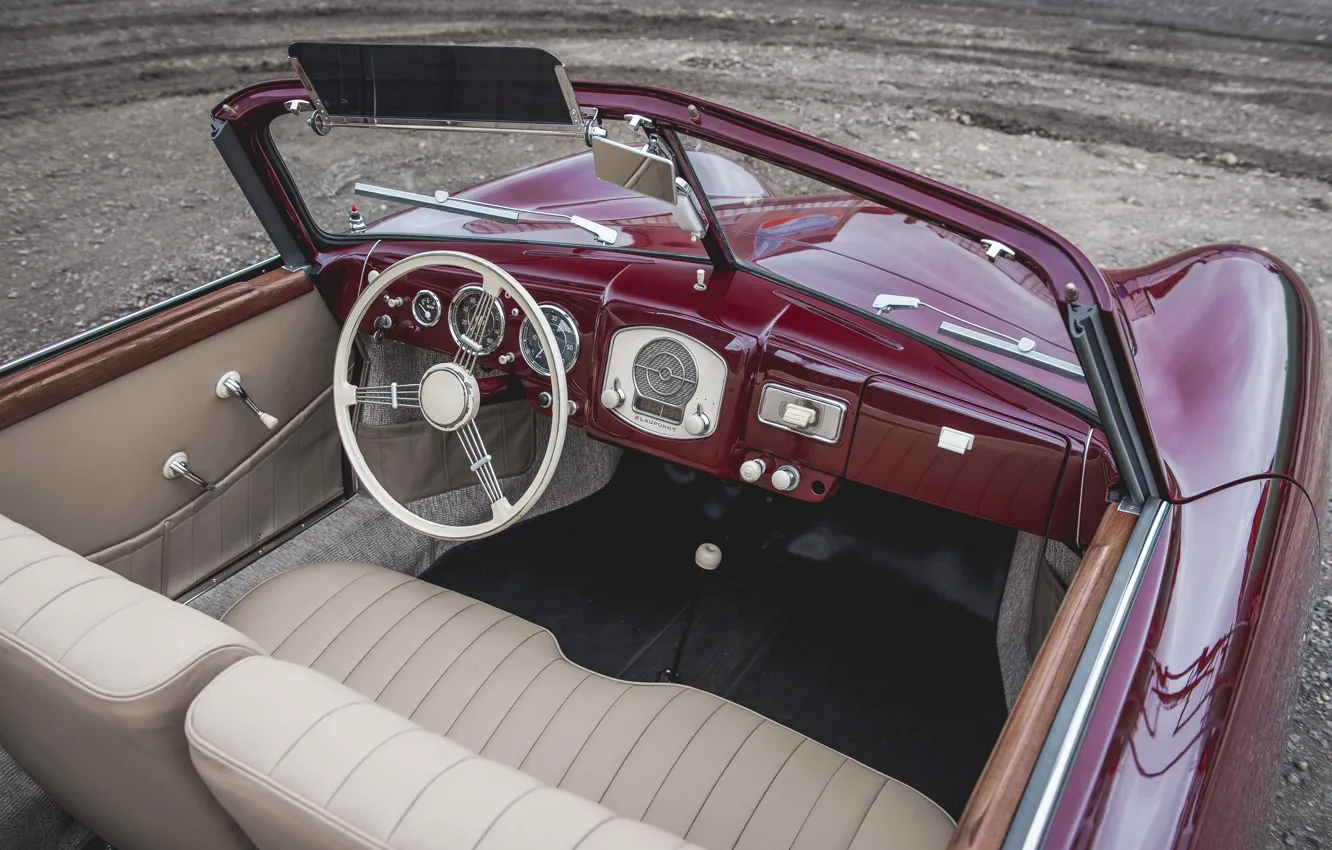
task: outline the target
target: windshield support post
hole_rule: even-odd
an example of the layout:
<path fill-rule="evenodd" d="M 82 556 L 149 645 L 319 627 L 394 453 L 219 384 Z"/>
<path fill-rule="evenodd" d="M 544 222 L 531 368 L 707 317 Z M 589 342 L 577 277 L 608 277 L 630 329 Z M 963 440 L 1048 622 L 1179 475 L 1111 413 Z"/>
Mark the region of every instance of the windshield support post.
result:
<path fill-rule="evenodd" d="M 284 267 L 290 270 L 308 269 L 312 262 L 300 244 L 296 235 L 267 189 L 241 143 L 230 121 L 215 118 L 212 122 L 211 138 L 229 170 L 264 229 L 278 251 Z"/>
<path fill-rule="evenodd" d="M 1121 510 L 1139 510 L 1149 499 L 1160 497 L 1146 446 L 1140 436 L 1143 432 L 1133 415 L 1123 383 L 1117 370 L 1101 313 L 1097 307 L 1067 303 L 1069 333 L 1082 366 L 1086 381 L 1102 419 L 1102 424 L 1122 480 L 1129 491 L 1128 505 L 1121 503 Z"/>

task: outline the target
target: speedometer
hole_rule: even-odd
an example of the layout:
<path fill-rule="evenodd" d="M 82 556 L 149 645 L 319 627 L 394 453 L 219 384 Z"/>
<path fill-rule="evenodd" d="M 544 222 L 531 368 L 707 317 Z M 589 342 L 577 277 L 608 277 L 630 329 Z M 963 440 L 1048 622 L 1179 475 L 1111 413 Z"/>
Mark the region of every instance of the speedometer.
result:
<path fill-rule="evenodd" d="M 503 308 L 498 300 L 486 293 L 482 287 L 475 285 L 467 285 L 458 290 L 449 307 L 448 324 L 454 340 L 461 348 L 482 356 L 491 354 L 499 348 L 502 342 L 506 323 Z"/>
<path fill-rule="evenodd" d="M 578 327 L 572 315 L 562 308 L 552 305 L 541 305 L 541 310 L 552 330 L 565 371 L 569 371 L 577 360 L 580 346 Z M 538 338 L 535 328 L 530 319 L 525 318 L 520 329 L 519 340 L 520 351 L 527 365 L 540 375 L 549 376 L 550 371 L 546 356 Z"/>

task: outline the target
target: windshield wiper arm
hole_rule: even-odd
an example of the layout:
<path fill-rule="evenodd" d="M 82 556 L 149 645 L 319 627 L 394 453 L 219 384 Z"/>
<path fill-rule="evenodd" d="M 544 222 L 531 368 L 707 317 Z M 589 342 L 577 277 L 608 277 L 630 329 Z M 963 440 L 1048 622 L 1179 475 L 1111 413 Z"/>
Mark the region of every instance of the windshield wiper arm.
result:
<path fill-rule="evenodd" d="M 438 191 L 432 196 L 366 184 L 357 182 L 353 188 L 356 195 L 408 205 L 457 213 L 490 220 L 506 222 L 520 222 L 523 216 L 536 216 L 563 220 L 591 234 L 598 242 L 608 245 L 615 245 L 619 234 L 614 229 L 581 217 L 505 206 L 456 198 L 443 191 Z"/>

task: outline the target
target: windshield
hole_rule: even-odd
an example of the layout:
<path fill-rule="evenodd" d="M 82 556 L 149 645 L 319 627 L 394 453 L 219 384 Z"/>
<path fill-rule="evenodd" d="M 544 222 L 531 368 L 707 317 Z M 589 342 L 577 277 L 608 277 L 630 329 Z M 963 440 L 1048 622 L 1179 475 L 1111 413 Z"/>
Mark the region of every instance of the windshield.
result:
<path fill-rule="evenodd" d="M 674 224 L 671 206 L 596 179 L 591 152 L 580 137 L 496 133 L 336 128 L 323 137 L 311 131 L 302 117 L 286 115 L 272 121 L 269 133 L 316 227 L 326 235 L 361 235 L 366 238 L 491 239 L 608 248 L 604 229 L 614 230 L 613 248 L 695 256 L 706 254 L 701 244 Z M 394 196 L 415 198 L 416 203 L 395 202 Z M 421 198 L 448 200 L 421 205 Z"/>
<path fill-rule="evenodd" d="M 770 276 L 811 290 L 851 308 L 911 330 L 941 346 L 991 364 L 1004 372 L 1048 389 L 1082 407 L 1091 408 L 1091 399 L 1062 317 L 1046 282 L 1013 255 L 987 256 L 991 246 L 936 223 L 816 180 L 784 167 L 679 133 L 679 140 L 736 262 Z"/>

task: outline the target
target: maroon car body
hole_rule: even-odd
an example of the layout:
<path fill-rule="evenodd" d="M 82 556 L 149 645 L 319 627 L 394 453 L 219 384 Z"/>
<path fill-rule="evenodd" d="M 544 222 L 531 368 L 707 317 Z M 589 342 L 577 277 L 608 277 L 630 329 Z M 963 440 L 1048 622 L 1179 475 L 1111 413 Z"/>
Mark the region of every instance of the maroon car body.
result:
<path fill-rule="evenodd" d="M 229 128 L 260 181 L 246 190 L 285 226 L 339 315 L 346 316 L 365 268 L 380 269 L 417 251 L 452 247 L 488 258 L 520 278 L 540 301 L 558 300 L 583 328 L 582 356 L 568 375 L 576 425 L 599 437 L 733 479 L 740 461 L 757 456 L 797 463 L 809 485 L 794 496 L 824 499 L 844 480 L 859 481 L 1079 545 L 1087 544 L 1121 477 L 1101 407 L 1087 385 L 1014 363 L 1015 381 L 926 341 L 922 335 L 842 306 L 887 290 L 935 298 L 966 319 L 1036 337 L 1068 360 L 1078 359 L 1067 322 L 1071 310 L 1093 308 L 1161 503 L 1158 536 L 1147 550 L 1098 688 L 1036 847 L 1254 847 L 1262 834 L 1298 669 L 1299 638 L 1308 614 L 1326 486 L 1327 397 L 1318 319 L 1308 291 L 1291 269 L 1267 254 L 1236 246 L 1203 247 L 1138 270 L 1103 271 L 1063 238 L 1018 214 L 918 175 L 727 108 L 646 86 L 576 83 L 579 102 L 610 118 L 639 113 L 666 127 L 777 162 L 876 203 L 873 210 L 830 195 L 785 213 L 807 217 L 800 241 L 785 240 L 777 219 L 765 244 L 722 244 L 712 229 L 699 245 L 635 196 L 595 180 L 587 157 L 575 157 L 476 187 L 462 196 L 518 206 L 542 205 L 621 225 L 632 252 L 560 244 L 540 232 L 488 240 L 499 225 L 421 211 L 405 213 L 438 238 L 384 241 L 370 253 L 377 234 L 332 238 L 314 228 L 267 136 L 267 124 L 307 90 L 293 80 L 247 87 L 214 109 L 215 127 Z M 668 324 L 723 353 L 729 374 L 725 407 L 749 411 L 765 380 L 813 388 L 844 401 L 857 425 L 854 438 L 834 445 L 802 441 L 737 414 L 718 424 L 723 439 L 684 443 L 643 434 L 593 403 L 610 333 L 626 324 Z M 942 423 L 977 434 L 977 450 L 944 479 L 911 466 L 911 440 Z M 406 307 L 389 310 L 392 338 L 451 351 L 444 327 L 420 328 Z M 398 294 L 434 288 L 446 299 L 462 279 L 441 272 L 421 276 Z M 991 262 L 975 247 L 981 236 L 1001 241 L 1023 259 Z M 508 367 L 535 400 L 545 380 L 519 363 Z M 823 293 L 784 285 L 779 279 L 823 274 Z M 995 489 L 997 466 L 1021 469 L 1008 489 Z M 701 267 L 708 287 L 701 295 L 690 286 Z M 746 215 L 721 204 L 716 215 Z"/>

